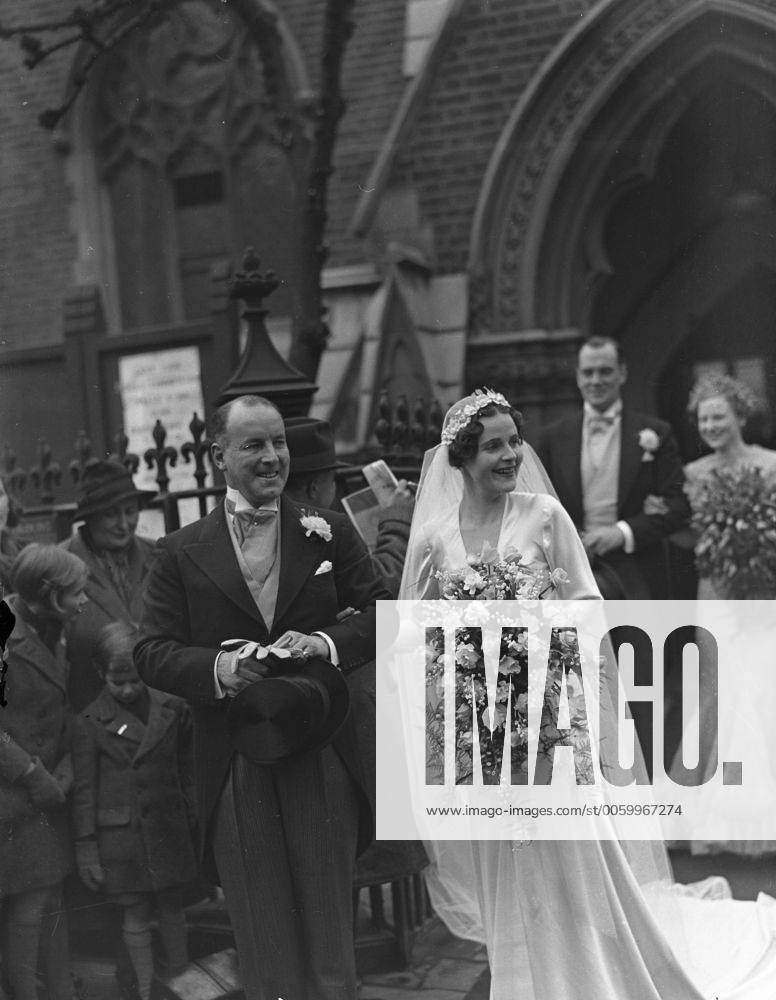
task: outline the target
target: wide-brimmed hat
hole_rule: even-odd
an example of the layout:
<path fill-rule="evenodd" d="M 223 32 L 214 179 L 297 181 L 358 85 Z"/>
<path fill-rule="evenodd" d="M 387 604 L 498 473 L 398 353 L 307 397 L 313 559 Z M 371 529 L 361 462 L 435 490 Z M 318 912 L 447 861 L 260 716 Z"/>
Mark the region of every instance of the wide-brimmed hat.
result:
<path fill-rule="evenodd" d="M 264 678 L 246 687 L 231 700 L 227 714 L 228 727 L 234 748 L 252 762 L 265 765 L 273 764 L 299 754 L 320 749 L 330 743 L 346 720 L 350 705 L 349 692 L 342 673 L 328 661 L 317 657 L 304 661 L 303 665 L 285 660 L 281 669 L 288 672 Z"/>
<path fill-rule="evenodd" d="M 77 508 L 73 515 L 72 520 L 80 520 L 106 509 L 117 503 L 134 498 L 138 500 L 141 506 L 149 502 L 156 494 L 152 491 L 140 490 L 135 487 L 131 473 L 122 463 L 107 459 L 90 462 L 85 466 L 81 480 L 81 489 L 77 499 Z"/>
<path fill-rule="evenodd" d="M 327 421 L 303 416 L 287 418 L 284 422 L 287 442 L 290 458 L 289 475 L 292 476 L 325 471 L 330 469 L 347 467 L 346 463 L 337 461 L 331 427 Z"/>

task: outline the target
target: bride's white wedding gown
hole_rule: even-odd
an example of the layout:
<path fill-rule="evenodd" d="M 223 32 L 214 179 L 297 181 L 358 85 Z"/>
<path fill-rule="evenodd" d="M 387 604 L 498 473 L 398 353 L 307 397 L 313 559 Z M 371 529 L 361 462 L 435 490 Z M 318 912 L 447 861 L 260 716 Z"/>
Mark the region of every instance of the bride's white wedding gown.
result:
<path fill-rule="evenodd" d="M 538 841 L 525 845 L 509 841 L 435 842 L 427 846 L 434 862 L 428 879 L 433 904 L 455 933 L 486 942 L 491 970 L 491 1000 L 772 1000 L 776 995 L 776 902 L 762 895 L 757 903 L 694 898 L 669 887 L 667 859 L 662 844 L 621 843 L 616 840 Z M 566 570 L 570 582 L 558 586 L 558 599 L 573 600 L 599 597 L 589 564 L 570 518 L 554 498 L 540 494 L 515 493 L 508 495 L 497 548 L 502 554 L 510 545 L 522 553 L 524 560 Z M 426 529 L 422 597 L 437 598 L 433 569 L 466 565 L 466 552 L 459 530 L 457 504 Z"/>

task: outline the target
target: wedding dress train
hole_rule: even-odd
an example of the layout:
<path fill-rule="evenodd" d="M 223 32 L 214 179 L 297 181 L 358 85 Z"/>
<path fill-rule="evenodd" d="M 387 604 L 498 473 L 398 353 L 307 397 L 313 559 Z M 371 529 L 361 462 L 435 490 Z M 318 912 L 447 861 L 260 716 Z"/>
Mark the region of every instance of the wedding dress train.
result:
<path fill-rule="evenodd" d="M 772 1000 L 776 995 L 776 901 L 763 895 L 754 903 L 722 898 L 723 880 L 712 884 L 716 898 L 699 898 L 692 890 L 670 885 L 669 868 L 663 844 L 603 840 L 537 841 L 526 845 L 510 841 L 436 841 L 426 844 L 432 863 L 427 877 L 433 905 L 454 933 L 486 943 L 491 971 L 491 1000 Z M 497 548 L 515 547 L 528 562 L 544 561 L 549 569 L 563 568 L 570 580 L 558 586 L 558 599 L 573 600 L 599 597 L 587 559 L 569 516 L 552 496 L 514 492 L 508 495 Z M 466 566 L 466 551 L 460 534 L 457 503 L 440 514 L 414 534 L 415 551 L 408 553 L 413 588 L 404 588 L 403 596 L 437 598 L 435 568 Z"/>

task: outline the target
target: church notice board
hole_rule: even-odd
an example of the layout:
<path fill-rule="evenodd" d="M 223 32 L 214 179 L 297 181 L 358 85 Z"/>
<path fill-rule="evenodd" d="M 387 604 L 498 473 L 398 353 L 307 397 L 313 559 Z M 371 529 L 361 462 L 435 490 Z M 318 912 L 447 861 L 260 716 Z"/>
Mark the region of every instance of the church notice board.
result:
<path fill-rule="evenodd" d="M 152 435 L 156 419 L 160 420 L 167 431 L 166 443 L 178 451 L 179 459 L 175 466 L 167 465 L 170 491 L 194 488 L 193 465 L 183 463 L 180 458 L 180 447 L 192 437 L 188 426 L 194 414 L 204 417 L 204 403 L 201 385 L 199 351 L 196 345 L 124 356 L 119 361 L 119 381 L 125 432 L 129 440 L 129 450 L 141 455 L 155 444 Z M 138 530 L 141 535 L 155 539 L 165 533 L 162 512 L 157 510 L 142 511 Z M 134 479 L 139 489 L 157 490 L 156 467 L 149 469 L 143 461 Z M 179 501 L 179 512 L 182 526 L 200 517 L 197 499 Z"/>

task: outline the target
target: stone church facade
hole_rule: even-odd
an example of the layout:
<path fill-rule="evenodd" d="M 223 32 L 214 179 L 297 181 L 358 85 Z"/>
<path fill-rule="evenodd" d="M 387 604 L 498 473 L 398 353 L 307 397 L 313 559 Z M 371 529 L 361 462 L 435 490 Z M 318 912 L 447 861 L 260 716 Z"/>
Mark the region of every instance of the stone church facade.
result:
<path fill-rule="evenodd" d="M 343 87 L 349 105 L 341 127 L 329 193 L 329 256 L 324 276 L 332 338 L 322 359 L 312 413 L 332 419 L 343 450 L 369 441 L 380 390 L 448 401 L 478 384 L 497 386 L 523 409 L 530 427 L 575 405 L 574 356 L 580 338 L 594 333 L 617 337 L 628 362 L 632 402 L 673 420 L 689 458 L 697 444 L 683 417 L 688 388 L 700 370 L 729 370 L 776 406 L 776 274 L 774 194 L 776 183 L 776 0 L 361 0 L 346 58 Z M 240 333 L 224 294 L 224 280 L 248 243 L 283 282 L 267 305 L 270 331 L 281 352 L 289 346 L 289 286 L 297 277 L 287 218 L 292 198 L 283 152 L 267 115 L 257 54 L 228 5 L 187 0 L 169 21 L 135 37 L 98 72 L 53 138 L 35 124 L 39 109 L 60 100 L 75 64 L 67 57 L 28 73 L 12 45 L 0 47 L 3 118 L 0 353 L 0 442 L 27 456 L 41 434 L 64 456 L 81 429 L 103 450 L 126 420 L 125 358 L 186 349 L 206 409 L 237 361 Z M 277 0 L 287 78 L 301 105 L 317 87 L 321 4 L 312 0 Z M 4 20 L 42 18 L 61 9 L 55 0 L 10 0 Z M 759 430 L 764 441 L 772 438 L 767 420 Z"/>

